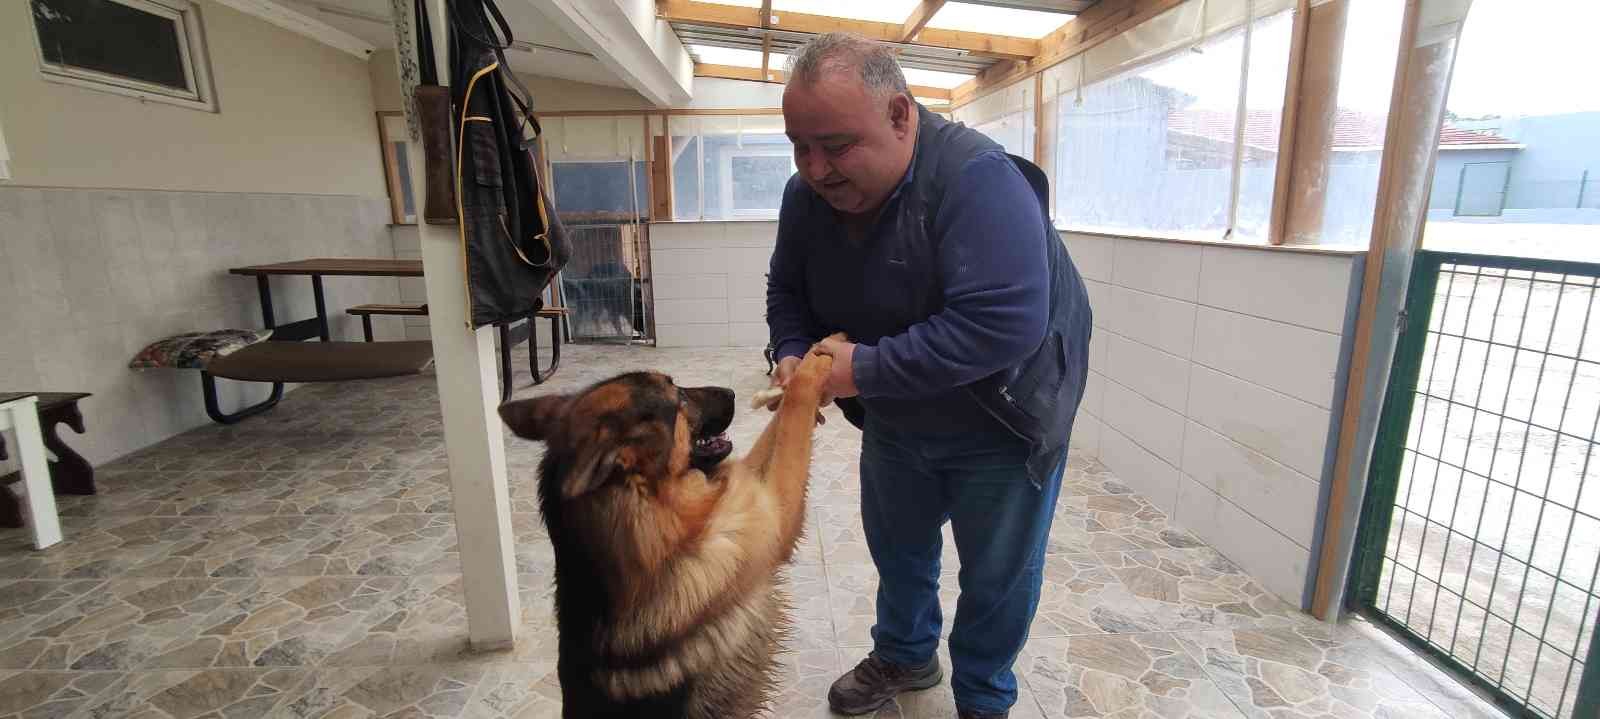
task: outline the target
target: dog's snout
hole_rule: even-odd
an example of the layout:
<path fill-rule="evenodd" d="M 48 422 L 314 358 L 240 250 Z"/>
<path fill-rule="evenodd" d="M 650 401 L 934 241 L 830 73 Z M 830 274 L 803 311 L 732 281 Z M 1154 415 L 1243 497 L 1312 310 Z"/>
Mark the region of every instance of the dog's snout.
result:
<path fill-rule="evenodd" d="M 720 433 L 730 425 L 734 414 L 735 394 L 731 389 L 720 387 L 700 387 L 696 388 L 686 388 L 682 391 L 697 408 L 700 421 L 700 433 Z"/>

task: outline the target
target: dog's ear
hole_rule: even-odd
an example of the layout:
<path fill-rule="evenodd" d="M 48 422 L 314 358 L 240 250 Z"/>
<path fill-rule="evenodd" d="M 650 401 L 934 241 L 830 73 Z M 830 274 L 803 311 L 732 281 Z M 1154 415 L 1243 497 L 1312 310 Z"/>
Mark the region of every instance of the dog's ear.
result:
<path fill-rule="evenodd" d="M 571 397 L 564 395 L 548 395 L 527 399 L 517 400 L 501 404 L 498 409 L 499 414 L 505 424 L 518 436 L 533 440 L 547 440 L 554 427 L 561 422 L 571 401 Z"/>
<path fill-rule="evenodd" d="M 587 493 L 604 485 L 619 468 L 618 461 L 618 450 L 614 447 L 609 447 L 604 443 L 594 443 L 581 455 L 564 476 L 561 492 L 564 499 L 571 499 Z"/>

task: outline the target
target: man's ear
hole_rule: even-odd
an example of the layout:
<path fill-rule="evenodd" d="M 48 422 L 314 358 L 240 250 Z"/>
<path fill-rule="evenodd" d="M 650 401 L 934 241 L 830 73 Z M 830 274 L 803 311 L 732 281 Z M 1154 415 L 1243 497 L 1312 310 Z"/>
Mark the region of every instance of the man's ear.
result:
<path fill-rule="evenodd" d="M 892 126 L 897 134 L 905 135 L 911 132 L 912 117 L 917 113 L 917 107 L 908 93 L 895 93 L 889 100 L 889 117 Z"/>
<path fill-rule="evenodd" d="M 503 421 L 514 433 L 523 438 L 535 440 L 546 440 L 555 427 L 563 420 L 571 398 L 565 395 L 548 395 L 528 399 L 516 400 L 499 405 L 498 412 Z"/>

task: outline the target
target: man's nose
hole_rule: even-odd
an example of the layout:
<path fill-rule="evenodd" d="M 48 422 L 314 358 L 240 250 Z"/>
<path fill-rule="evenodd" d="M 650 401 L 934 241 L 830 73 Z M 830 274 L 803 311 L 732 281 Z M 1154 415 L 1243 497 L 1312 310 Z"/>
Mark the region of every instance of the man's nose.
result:
<path fill-rule="evenodd" d="M 824 157 L 819 157 L 820 153 L 814 152 L 802 160 L 801 168 L 806 178 L 812 181 L 822 180 L 830 175 L 832 171 L 831 166 Z"/>

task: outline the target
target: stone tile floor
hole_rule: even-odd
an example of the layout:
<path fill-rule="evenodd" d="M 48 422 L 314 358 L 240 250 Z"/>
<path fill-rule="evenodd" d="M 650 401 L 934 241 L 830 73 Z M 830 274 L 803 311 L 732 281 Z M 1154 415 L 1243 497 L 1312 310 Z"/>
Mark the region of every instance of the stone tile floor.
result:
<path fill-rule="evenodd" d="M 99 496 L 60 498 L 67 541 L 44 552 L 32 551 L 22 530 L 0 530 L 0 717 L 174 717 L 559 717 L 551 607 L 551 552 L 535 508 L 533 475 L 540 447 L 508 438 L 523 626 L 514 651 L 469 653 L 445 455 L 432 376 L 301 387 L 273 411 L 233 427 L 205 426 L 98 468 Z M 1321 625 L 1264 591 L 1249 576 L 1130 491 L 1096 462 L 1073 458 L 1058 506 L 1047 561 L 1044 595 L 1028 646 L 1016 665 L 1022 693 L 1013 717 L 1494 717 L 1490 707 L 1370 625 Z M 827 685 L 868 651 L 876 582 L 856 513 L 858 434 L 833 410 L 818 433 L 806 539 L 789 576 L 796 628 L 774 717 L 824 717 Z M 747 394 L 766 385 L 759 350 L 570 347 L 553 382 L 535 389 L 521 372 L 518 395 L 571 390 L 627 369 L 652 368 L 670 372 L 681 385 L 720 384 Z M 881 710 L 878 717 L 952 717 L 949 682 Z M 731 434 L 744 447 L 764 425 L 765 415 L 741 410 Z M 943 601 L 953 617 L 957 562 L 947 531 Z"/>

